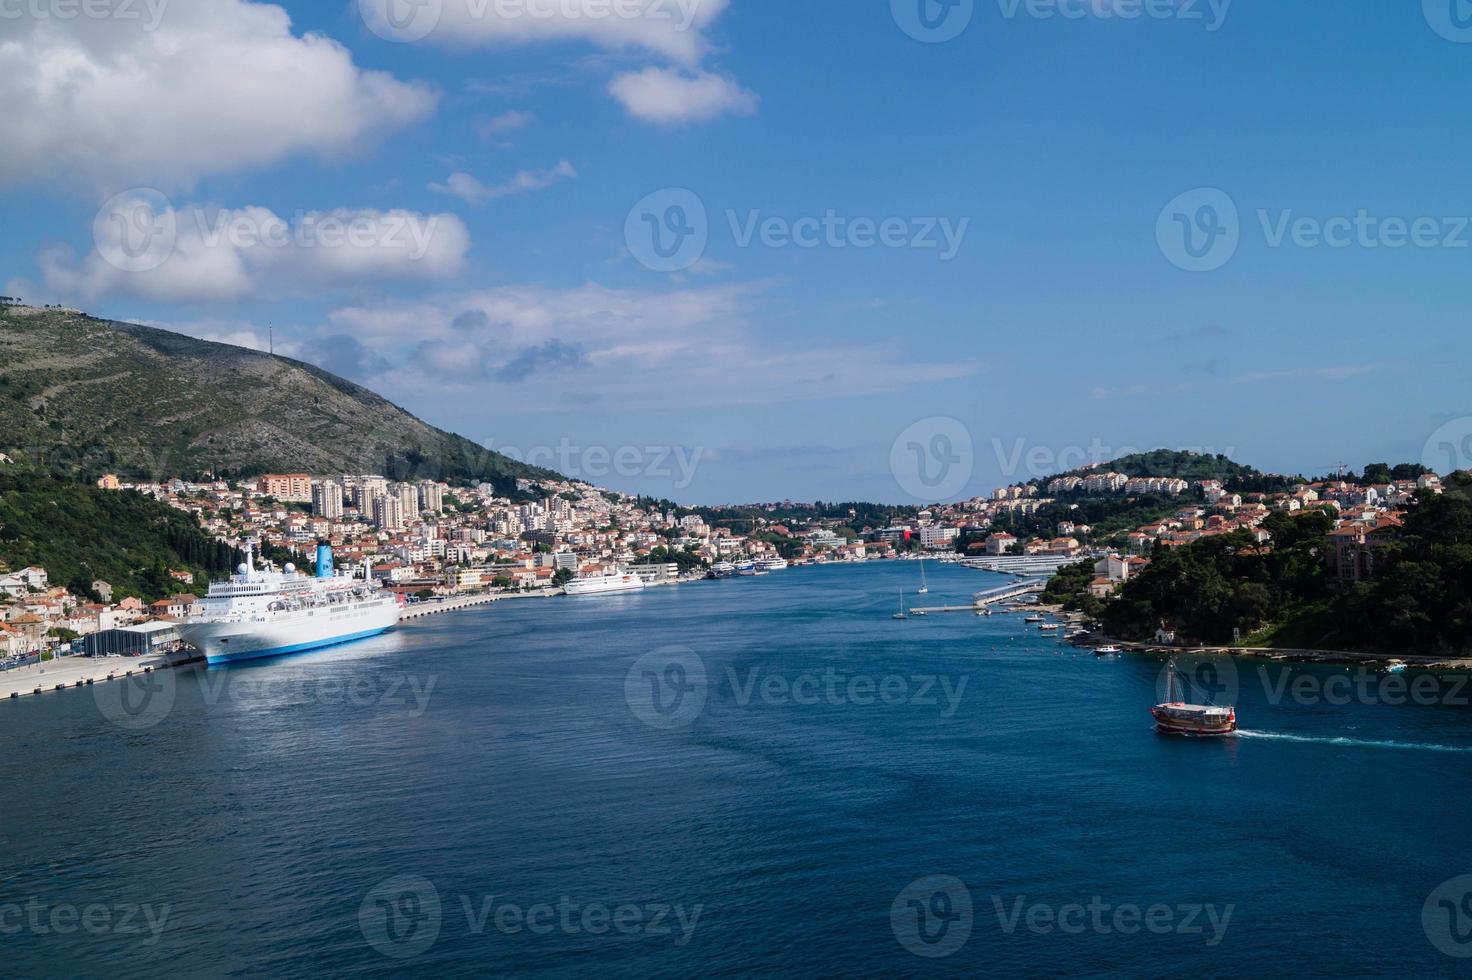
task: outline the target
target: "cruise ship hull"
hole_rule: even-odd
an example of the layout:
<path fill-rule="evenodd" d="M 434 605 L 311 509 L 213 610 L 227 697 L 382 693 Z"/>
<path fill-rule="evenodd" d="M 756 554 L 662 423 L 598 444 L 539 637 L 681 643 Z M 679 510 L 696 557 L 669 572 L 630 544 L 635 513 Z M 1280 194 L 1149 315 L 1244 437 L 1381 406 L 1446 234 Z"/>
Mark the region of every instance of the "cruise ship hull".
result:
<path fill-rule="evenodd" d="M 325 608 L 267 622 L 256 621 L 184 623 L 179 627 L 180 637 L 198 649 L 211 665 L 293 654 L 341 644 L 378 635 L 398 624 L 400 612 L 396 602 L 387 601 L 365 608 L 347 610 L 332 616 Z"/>

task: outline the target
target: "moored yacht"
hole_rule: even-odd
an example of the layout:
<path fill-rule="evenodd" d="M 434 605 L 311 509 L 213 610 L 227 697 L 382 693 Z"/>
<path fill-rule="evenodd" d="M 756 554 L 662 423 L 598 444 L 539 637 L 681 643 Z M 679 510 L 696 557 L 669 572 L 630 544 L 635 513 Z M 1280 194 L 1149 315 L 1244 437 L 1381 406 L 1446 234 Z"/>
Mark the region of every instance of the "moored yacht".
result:
<path fill-rule="evenodd" d="M 636 573 L 620 570 L 606 573 L 569 580 L 564 587 L 566 595 L 573 596 L 603 594 L 643 590 L 645 582 Z"/>

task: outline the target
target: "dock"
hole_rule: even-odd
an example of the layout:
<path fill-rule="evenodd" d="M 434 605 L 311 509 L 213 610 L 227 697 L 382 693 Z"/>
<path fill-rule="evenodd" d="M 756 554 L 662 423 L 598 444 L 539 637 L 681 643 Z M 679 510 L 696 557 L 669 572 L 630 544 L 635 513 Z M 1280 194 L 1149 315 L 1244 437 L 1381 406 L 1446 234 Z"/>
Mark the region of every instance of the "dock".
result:
<path fill-rule="evenodd" d="M 1045 579 L 1036 579 L 1016 583 L 976 593 L 970 605 L 951 605 L 936 607 L 913 607 L 908 611 L 912 614 L 921 614 L 967 612 L 977 612 L 998 604 L 1043 592 L 1047 584 Z"/>
<path fill-rule="evenodd" d="M 176 662 L 166 656 L 122 657 L 58 657 L 41 663 L 0 672 L 0 700 L 16 699 L 23 696 L 44 694 L 74 688 L 81 688 L 176 666 Z"/>
<path fill-rule="evenodd" d="M 973 608 L 980 608 L 1030 595 L 1040 594 L 1046 589 L 1047 579 L 1037 578 L 1015 583 L 976 593 L 973 597 Z"/>

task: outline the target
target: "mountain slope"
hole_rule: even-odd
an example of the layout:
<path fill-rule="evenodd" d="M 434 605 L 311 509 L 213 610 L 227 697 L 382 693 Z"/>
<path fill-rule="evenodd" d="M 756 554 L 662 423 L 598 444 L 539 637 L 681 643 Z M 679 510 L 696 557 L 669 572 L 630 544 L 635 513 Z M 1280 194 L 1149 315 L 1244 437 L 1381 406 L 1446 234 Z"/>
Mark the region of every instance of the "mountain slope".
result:
<path fill-rule="evenodd" d="M 399 479 L 483 480 L 509 490 L 518 478 L 556 478 L 551 471 L 526 465 L 423 422 L 369 390 L 306 363 L 138 325 L 97 319 L 74 311 L 0 305 L 0 452 L 42 463 L 53 472 L 89 478 L 111 470 L 132 477 L 199 474 L 208 471 L 242 474 L 266 472 L 373 472 Z"/>

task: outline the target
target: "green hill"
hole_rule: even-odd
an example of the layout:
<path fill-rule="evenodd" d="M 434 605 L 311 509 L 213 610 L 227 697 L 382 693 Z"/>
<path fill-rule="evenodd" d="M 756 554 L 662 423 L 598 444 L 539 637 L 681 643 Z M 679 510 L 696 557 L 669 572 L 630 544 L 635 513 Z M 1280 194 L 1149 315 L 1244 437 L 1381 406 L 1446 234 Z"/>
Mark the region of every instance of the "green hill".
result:
<path fill-rule="evenodd" d="M 228 545 L 210 538 L 191 515 L 133 491 L 114 492 L 25 472 L 0 473 L 0 562 L 13 571 L 33 564 L 45 568 L 53 585 L 67 585 L 74 595 L 87 596 L 95 580 L 111 583 L 115 600 L 131 595 L 149 600 L 192 589 L 202 589 L 211 577 L 223 577 L 240 558 Z M 168 577 L 168 570 L 193 571 L 196 585 L 184 586 Z"/>
<path fill-rule="evenodd" d="M 1100 472 L 1115 472 L 1131 477 L 1170 477 L 1192 481 L 1214 479 L 1225 483 L 1262 476 L 1254 467 L 1238 463 L 1221 454 L 1212 455 L 1176 450 L 1159 449 L 1148 452 L 1130 454 L 1110 461 L 1099 467 L 1074 470 L 1059 476 L 1084 476 Z"/>
<path fill-rule="evenodd" d="M 370 472 L 398 479 L 422 478 L 489 482 L 508 493 L 518 478 L 558 478 L 552 471 L 526 465 L 429 425 L 368 390 L 307 363 L 138 325 L 97 319 L 76 311 L 0 305 L 0 452 L 32 462 L 55 474 L 90 479 L 108 471 L 132 478 L 219 473 L 250 475 L 265 472 Z"/>

